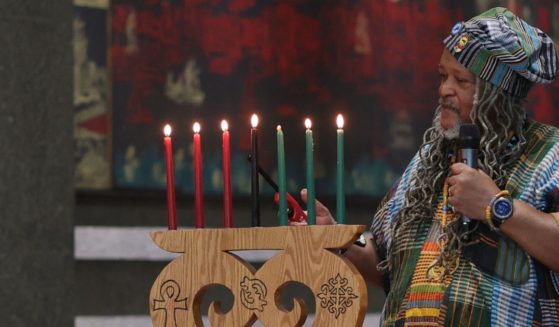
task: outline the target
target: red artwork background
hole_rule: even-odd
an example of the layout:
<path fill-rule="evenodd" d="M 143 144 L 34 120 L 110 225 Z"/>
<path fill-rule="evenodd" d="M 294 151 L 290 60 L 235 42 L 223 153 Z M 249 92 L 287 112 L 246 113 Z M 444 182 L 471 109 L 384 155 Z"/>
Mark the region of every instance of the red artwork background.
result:
<path fill-rule="evenodd" d="M 190 127 L 195 120 L 200 120 L 204 129 L 204 188 L 209 193 L 220 193 L 219 121 L 226 117 L 230 122 L 233 146 L 234 192 L 247 195 L 250 183 L 245 157 L 249 147 L 249 118 L 252 113 L 260 113 L 262 122 L 260 142 L 262 165 L 273 174 L 275 170 L 275 126 L 282 123 L 286 136 L 286 148 L 291 190 L 304 186 L 303 155 L 303 119 L 310 116 L 315 127 L 317 194 L 333 194 L 335 155 L 335 116 L 339 111 L 346 116 L 347 168 L 348 193 L 381 196 L 398 175 L 416 150 L 422 133 L 430 123 L 437 101 L 438 75 L 436 68 L 442 48 L 442 41 L 455 23 L 480 11 L 479 2 L 359 0 L 297 0 L 291 1 L 221 0 L 114 0 L 112 6 L 112 48 L 115 174 L 115 184 L 119 187 L 142 188 L 161 188 L 164 184 L 162 173 L 161 127 L 167 120 L 175 124 L 178 161 L 177 187 L 187 193 L 192 191 L 190 155 Z M 557 125 L 558 86 L 536 87 L 527 101 L 534 118 Z M 506 1 L 518 14 L 530 5 L 530 20 L 550 34 L 556 27 L 549 7 L 554 5 L 552 1 L 542 1 L 536 6 L 526 1 Z"/>

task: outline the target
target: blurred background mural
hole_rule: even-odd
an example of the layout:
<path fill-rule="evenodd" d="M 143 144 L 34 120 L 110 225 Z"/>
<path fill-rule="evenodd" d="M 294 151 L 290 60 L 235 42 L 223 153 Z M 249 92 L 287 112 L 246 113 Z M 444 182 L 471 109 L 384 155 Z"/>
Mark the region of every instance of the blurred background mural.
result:
<path fill-rule="evenodd" d="M 108 58 L 107 54 L 108 44 L 108 0 L 75 0 L 74 4 L 73 37 L 74 59 L 74 83 L 73 87 L 75 156 L 76 163 L 75 172 L 75 183 L 77 188 L 84 189 L 108 189 L 111 185 L 111 165 L 109 145 L 111 141 L 108 90 L 109 92 L 108 79 Z"/>
<path fill-rule="evenodd" d="M 292 192 L 304 186 L 304 117 L 312 118 L 315 141 L 315 173 L 318 197 L 333 195 L 335 188 L 335 115 L 342 112 L 346 120 L 346 189 L 349 195 L 381 196 L 399 175 L 417 148 L 436 108 L 438 81 L 437 65 L 442 49 L 442 40 L 456 22 L 496 5 L 505 6 L 559 40 L 559 1 L 500 1 L 292 0 L 114 0 L 104 8 L 77 8 L 75 24 L 76 114 L 77 169 L 76 182 L 80 187 L 146 190 L 162 189 L 165 185 L 165 169 L 162 142 L 162 126 L 169 121 L 174 127 L 175 176 L 178 191 L 189 195 L 193 190 L 192 165 L 192 124 L 198 120 L 202 126 L 204 191 L 209 194 L 221 194 L 221 119 L 229 120 L 233 151 L 233 189 L 236 196 L 250 193 L 249 165 L 246 159 L 250 146 L 250 117 L 253 112 L 260 115 L 260 164 L 274 177 L 276 168 L 275 125 L 282 124 L 286 139 L 288 185 Z M 553 87 L 535 87 L 526 102 L 533 118 L 558 125 L 559 86 L 556 82 Z M 110 105 L 113 119 L 109 123 L 107 109 Z M 107 154 L 108 143 L 112 143 L 112 157 Z M 272 191 L 261 181 L 262 192 Z M 110 66 L 103 56 L 109 49 Z M 108 40 L 104 31 L 110 25 Z"/>

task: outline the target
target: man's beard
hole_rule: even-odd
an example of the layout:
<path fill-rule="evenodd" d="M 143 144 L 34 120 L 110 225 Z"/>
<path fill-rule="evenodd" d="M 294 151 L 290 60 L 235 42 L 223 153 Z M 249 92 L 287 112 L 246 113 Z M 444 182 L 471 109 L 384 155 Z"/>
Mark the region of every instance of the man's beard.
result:
<path fill-rule="evenodd" d="M 399 242 L 405 235 L 409 235 L 422 221 L 431 220 L 436 211 L 443 185 L 451 164 L 448 158 L 449 148 L 453 142 L 446 141 L 457 137 L 461 122 L 458 108 L 448 101 L 441 98 L 433 120 L 433 124 L 424 134 L 422 144 L 419 151 L 420 157 L 409 185 L 405 195 L 405 200 L 391 227 L 391 236 L 392 243 L 388 243 L 386 258 L 377 267 L 382 271 L 391 271 L 395 256 L 405 243 Z M 479 168 L 492 178 L 500 189 L 505 187 L 509 174 L 525 149 L 527 142 L 524 135 L 525 112 L 522 106 L 522 101 L 511 97 L 491 84 L 480 81 L 480 89 L 479 100 L 475 100 L 470 116 L 472 122 L 480 127 L 481 135 L 479 158 Z M 444 232 L 449 242 L 439 255 L 437 260 L 460 253 L 463 247 L 469 245 L 463 242 L 464 226 L 456 219 L 454 224 L 450 224 Z M 441 126 L 441 114 L 443 109 L 455 112 L 457 117 L 455 127 L 445 131 Z M 517 138 L 517 144 L 510 147 L 510 134 L 511 130 Z M 385 211 L 379 211 L 382 215 Z M 474 99 L 478 98 L 476 93 Z"/>
<path fill-rule="evenodd" d="M 458 139 L 460 127 L 463 122 L 460 116 L 460 110 L 449 101 L 448 101 L 443 98 L 439 98 L 439 105 L 436 110 L 433 125 L 437 130 L 439 132 L 448 140 L 453 140 Z M 451 128 L 447 129 L 443 129 L 441 125 L 441 118 L 442 110 L 450 110 L 454 112 L 456 117 L 455 124 Z M 444 104 L 445 109 L 442 108 Z"/>

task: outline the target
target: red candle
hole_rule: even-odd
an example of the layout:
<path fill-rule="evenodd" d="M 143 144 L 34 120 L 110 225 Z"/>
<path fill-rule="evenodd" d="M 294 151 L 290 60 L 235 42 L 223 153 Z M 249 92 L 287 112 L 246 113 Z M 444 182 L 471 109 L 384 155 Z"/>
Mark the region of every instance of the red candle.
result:
<path fill-rule="evenodd" d="M 232 227 L 232 205 L 231 182 L 231 167 L 230 144 L 230 137 L 228 129 L 228 124 L 226 120 L 222 120 L 221 124 L 222 132 L 222 154 L 223 176 L 223 194 L 224 216 L 224 227 Z"/>
<path fill-rule="evenodd" d="M 195 228 L 204 228 L 203 209 L 203 202 L 202 179 L 202 158 L 201 147 L 200 130 L 201 128 L 199 123 L 195 122 L 193 126 L 194 135 L 193 138 L 194 162 L 194 186 L 195 208 Z"/>
<path fill-rule="evenodd" d="M 164 126 L 164 143 L 166 163 L 167 190 L 167 196 L 168 218 L 168 230 L 176 230 L 176 211 L 175 190 L 173 168 L 172 146 L 171 135 L 170 137 L 172 131 L 171 126 L 168 124 Z"/>

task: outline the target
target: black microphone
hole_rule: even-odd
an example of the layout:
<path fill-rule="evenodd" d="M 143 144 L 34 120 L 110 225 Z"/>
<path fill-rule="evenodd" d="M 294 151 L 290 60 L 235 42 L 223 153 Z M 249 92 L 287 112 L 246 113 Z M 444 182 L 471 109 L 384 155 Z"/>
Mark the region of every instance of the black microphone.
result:
<path fill-rule="evenodd" d="M 461 124 L 459 132 L 458 146 L 460 150 L 460 154 L 462 162 L 472 168 L 477 169 L 478 152 L 480 144 L 480 132 L 478 128 L 475 124 Z M 471 220 L 469 217 L 463 216 L 463 223 L 468 224 Z"/>

